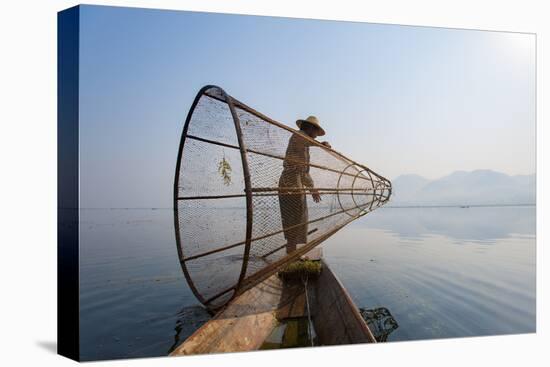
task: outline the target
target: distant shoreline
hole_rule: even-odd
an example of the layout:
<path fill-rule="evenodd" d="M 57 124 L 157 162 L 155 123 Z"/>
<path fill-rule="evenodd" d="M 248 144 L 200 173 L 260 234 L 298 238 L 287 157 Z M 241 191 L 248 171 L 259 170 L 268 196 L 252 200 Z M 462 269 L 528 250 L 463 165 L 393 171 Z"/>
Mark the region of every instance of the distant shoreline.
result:
<path fill-rule="evenodd" d="M 444 205 L 446 204 L 438 205 L 437 204 L 431 205 L 389 205 L 380 207 L 377 209 L 381 209 L 412 208 L 459 208 L 482 207 L 513 207 L 536 206 L 536 203 L 519 203 L 517 204 L 460 204 Z M 87 208 L 83 207 L 79 208 L 71 208 L 64 207 L 58 208 L 63 210 L 68 209 L 75 210 L 73 209 L 96 210 L 174 210 L 170 207 L 125 207 L 127 208 L 119 207 L 107 207 Z M 218 209 L 241 209 L 245 207 L 219 207 Z"/>
<path fill-rule="evenodd" d="M 383 208 L 459 208 L 482 207 L 506 207 L 529 206 L 536 206 L 536 203 L 520 203 L 516 204 L 460 204 L 438 205 L 391 205 L 380 207 Z"/>

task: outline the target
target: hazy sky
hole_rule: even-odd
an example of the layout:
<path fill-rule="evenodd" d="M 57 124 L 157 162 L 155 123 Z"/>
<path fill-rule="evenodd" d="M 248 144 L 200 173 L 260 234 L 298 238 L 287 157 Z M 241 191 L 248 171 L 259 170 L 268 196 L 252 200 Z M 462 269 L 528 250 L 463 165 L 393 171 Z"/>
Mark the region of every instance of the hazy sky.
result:
<path fill-rule="evenodd" d="M 430 178 L 437 178 L 458 170 L 491 169 L 510 174 L 535 173 L 535 35 L 359 23 L 86 6 L 81 8 L 80 83 L 80 140 L 81 206 L 86 207 L 171 207 L 172 184 L 178 146 L 184 120 L 196 93 L 205 84 L 217 84 L 238 99 L 276 120 L 294 127 L 294 120 L 313 114 L 319 118 L 327 133 L 325 137 L 335 149 L 391 179 L 401 174 L 414 173 Z"/>

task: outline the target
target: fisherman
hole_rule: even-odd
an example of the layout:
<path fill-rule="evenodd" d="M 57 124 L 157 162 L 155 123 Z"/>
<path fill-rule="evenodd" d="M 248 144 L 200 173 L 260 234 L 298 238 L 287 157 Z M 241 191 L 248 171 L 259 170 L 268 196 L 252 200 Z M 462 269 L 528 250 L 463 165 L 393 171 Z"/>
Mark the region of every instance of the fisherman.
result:
<path fill-rule="evenodd" d="M 325 131 L 320 125 L 318 119 L 314 116 L 309 116 L 306 120 L 300 119 L 295 122 L 300 130 L 292 135 L 289 140 L 283 164 L 283 170 L 279 180 L 279 199 L 283 230 L 286 241 L 286 250 L 287 254 L 291 253 L 296 250 L 296 244 L 307 244 L 308 224 L 308 212 L 306 194 L 306 189 L 311 195 L 313 200 L 316 204 L 322 200 L 318 190 L 314 187 L 314 183 L 309 172 L 309 147 L 314 144 L 309 140 L 325 135 Z M 330 148 L 330 144 L 322 141 L 322 144 Z"/>

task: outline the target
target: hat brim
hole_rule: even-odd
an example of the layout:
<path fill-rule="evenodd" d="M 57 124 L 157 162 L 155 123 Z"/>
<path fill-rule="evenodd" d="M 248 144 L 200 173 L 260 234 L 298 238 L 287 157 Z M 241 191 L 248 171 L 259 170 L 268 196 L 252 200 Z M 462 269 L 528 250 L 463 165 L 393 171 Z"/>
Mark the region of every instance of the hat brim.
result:
<path fill-rule="evenodd" d="M 323 128 L 317 124 L 311 122 L 306 120 L 304 120 L 300 119 L 296 121 L 296 124 L 300 129 L 303 122 L 307 123 L 315 127 L 320 131 L 319 136 L 324 136 L 325 134 L 325 132 Z"/>

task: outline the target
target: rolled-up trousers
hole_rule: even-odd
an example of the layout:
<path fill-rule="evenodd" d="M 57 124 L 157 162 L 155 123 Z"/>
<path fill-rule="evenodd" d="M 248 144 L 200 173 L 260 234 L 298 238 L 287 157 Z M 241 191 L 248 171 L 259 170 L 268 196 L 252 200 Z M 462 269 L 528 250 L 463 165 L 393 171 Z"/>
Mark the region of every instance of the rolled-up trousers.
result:
<path fill-rule="evenodd" d="M 308 219 L 308 213 L 306 192 L 293 193 L 289 190 L 285 190 L 285 188 L 301 189 L 307 189 L 302 183 L 300 171 L 290 170 L 283 170 L 279 180 L 279 200 L 282 223 L 285 238 L 287 241 L 286 251 L 290 253 L 296 250 L 296 244 L 303 244 L 307 243 Z"/>

